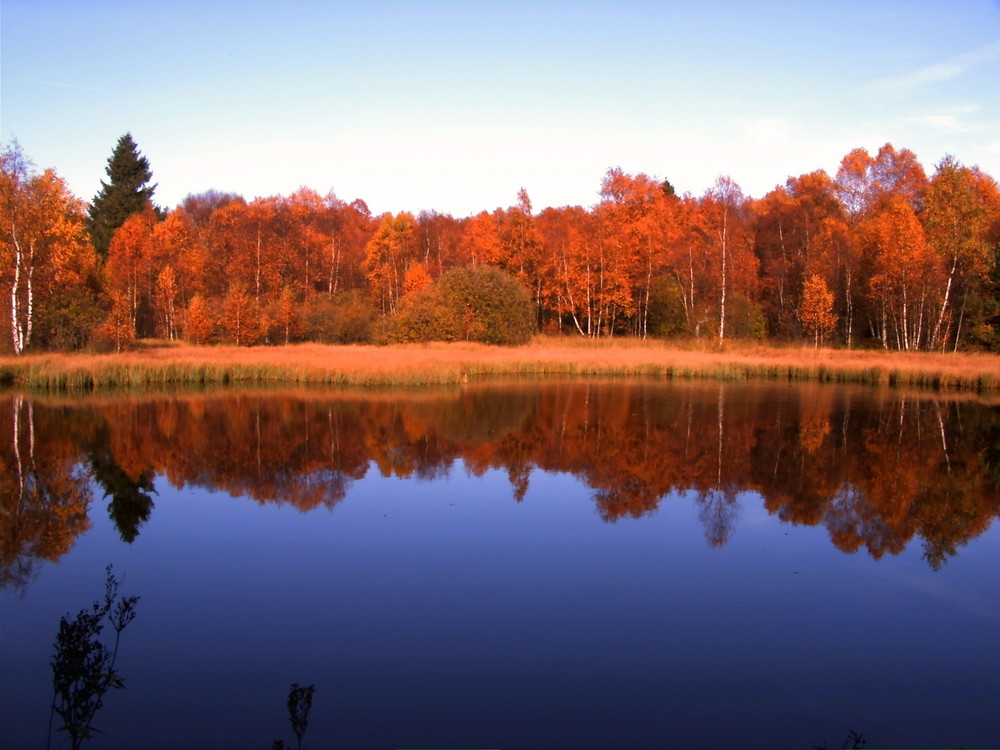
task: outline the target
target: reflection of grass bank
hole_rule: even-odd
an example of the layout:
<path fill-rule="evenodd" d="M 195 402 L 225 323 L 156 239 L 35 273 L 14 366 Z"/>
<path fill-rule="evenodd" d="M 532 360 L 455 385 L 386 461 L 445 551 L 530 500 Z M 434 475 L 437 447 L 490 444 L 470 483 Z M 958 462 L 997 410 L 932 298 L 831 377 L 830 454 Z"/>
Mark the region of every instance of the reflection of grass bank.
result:
<path fill-rule="evenodd" d="M 456 384 L 497 378 L 602 377 L 649 377 L 670 379 L 771 380 L 831 382 L 980 391 L 1000 391 L 1000 356 L 981 354 L 939 354 L 802 348 L 798 349 L 734 345 L 721 352 L 712 349 L 674 348 L 664 343 L 629 340 L 595 341 L 540 337 L 528 346 L 505 348 L 468 344 L 400 345 L 391 347 L 302 345 L 248 348 L 177 345 L 152 346 L 119 355 L 47 354 L 0 358 L 0 383 L 55 390 L 158 386 L 168 384 L 285 383 L 372 387 L 407 387 Z"/>

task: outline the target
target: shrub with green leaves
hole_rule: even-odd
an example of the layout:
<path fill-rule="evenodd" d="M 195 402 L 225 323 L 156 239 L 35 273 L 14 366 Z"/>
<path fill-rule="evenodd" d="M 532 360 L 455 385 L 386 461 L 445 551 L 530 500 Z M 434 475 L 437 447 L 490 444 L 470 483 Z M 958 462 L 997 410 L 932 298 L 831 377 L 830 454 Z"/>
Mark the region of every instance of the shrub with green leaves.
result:
<path fill-rule="evenodd" d="M 403 298 L 394 316 L 387 322 L 378 339 L 384 343 L 398 343 L 432 341 L 468 341 L 496 345 L 520 345 L 528 342 L 534 333 L 535 327 L 534 305 L 527 291 L 515 278 L 496 267 L 477 265 L 450 270 L 430 285 Z"/>
<path fill-rule="evenodd" d="M 317 295 L 312 298 L 303 311 L 304 333 L 306 339 L 322 343 L 335 344 L 348 344 L 364 342 L 369 340 L 376 313 L 374 308 L 356 291 L 350 291 L 333 296 Z"/>

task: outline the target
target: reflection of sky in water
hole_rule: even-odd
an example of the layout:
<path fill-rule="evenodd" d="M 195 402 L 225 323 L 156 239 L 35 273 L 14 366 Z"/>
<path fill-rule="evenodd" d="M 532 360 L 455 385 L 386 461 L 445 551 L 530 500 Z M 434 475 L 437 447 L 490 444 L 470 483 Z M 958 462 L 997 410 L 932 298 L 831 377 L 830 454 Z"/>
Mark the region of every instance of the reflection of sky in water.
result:
<path fill-rule="evenodd" d="M 290 682 L 317 684 L 306 747 L 784 747 L 839 746 L 849 727 L 864 732 L 870 746 L 984 746 L 997 736 L 992 704 L 1000 683 L 995 644 L 1000 547 L 996 530 L 987 531 L 936 573 L 922 559 L 917 539 L 902 554 L 873 561 L 864 551 L 848 556 L 831 545 L 826 528 L 781 524 L 751 491 L 737 494 L 738 517 L 724 547 L 709 546 L 701 507 L 689 496 L 669 496 L 647 517 L 605 523 L 595 509 L 592 491 L 570 476 L 533 471 L 523 503 L 514 502 L 506 471 L 471 478 L 458 460 L 444 482 L 383 478 L 372 468 L 334 508 L 305 512 L 197 489 L 181 492 L 157 477 L 154 511 L 133 546 L 122 545 L 99 498 L 91 506 L 94 527 L 58 565 L 47 565 L 22 598 L 3 594 L 2 732 L 9 747 L 35 747 L 44 741 L 50 695 L 48 661 L 58 617 L 97 598 L 109 560 L 124 579 L 124 592 L 141 594 L 137 619 L 124 636 L 120 665 L 129 689 L 110 695 L 95 724 L 107 733 L 93 747 L 266 747 L 276 738 L 292 739 L 283 704 Z"/>

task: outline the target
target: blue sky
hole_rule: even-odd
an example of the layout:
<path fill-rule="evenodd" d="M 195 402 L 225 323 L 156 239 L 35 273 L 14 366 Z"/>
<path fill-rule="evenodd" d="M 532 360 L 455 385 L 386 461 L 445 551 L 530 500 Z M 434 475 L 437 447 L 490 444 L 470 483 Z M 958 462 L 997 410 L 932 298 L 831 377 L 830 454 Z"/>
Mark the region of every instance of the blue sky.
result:
<path fill-rule="evenodd" d="M 858 146 L 874 152 L 885 142 L 912 149 L 930 173 L 945 153 L 1000 177 L 1000 1 L 698 2 L 304 2 L 3 0 L 0 10 L 0 140 L 16 139 L 38 167 L 54 167 L 79 197 L 90 200 L 99 188 L 106 162 L 118 137 L 129 130 L 152 165 L 158 203 L 171 208 L 189 194 L 217 188 L 247 196 L 288 194 L 303 186 L 367 202 L 373 212 L 436 210 L 460 216 L 512 204 L 523 185 L 537 209 L 551 205 L 594 205 L 602 176 L 612 166 L 671 180 L 679 192 L 703 193 L 721 175 L 729 175 L 751 196 L 760 197 L 786 178 L 821 168 L 833 174 L 845 153 Z"/>

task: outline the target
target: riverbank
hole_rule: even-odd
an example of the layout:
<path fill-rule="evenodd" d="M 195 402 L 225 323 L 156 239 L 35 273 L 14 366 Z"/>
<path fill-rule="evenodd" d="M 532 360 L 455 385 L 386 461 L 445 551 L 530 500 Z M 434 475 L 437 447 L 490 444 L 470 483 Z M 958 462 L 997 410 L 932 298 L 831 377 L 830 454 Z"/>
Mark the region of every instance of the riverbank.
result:
<path fill-rule="evenodd" d="M 526 346 L 506 348 L 459 343 L 387 346 L 329 346 L 314 344 L 247 348 L 150 342 L 122 354 L 40 354 L 0 358 L 0 384 L 49 390 L 96 389 L 178 384 L 284 383 L 363 387 L 408 387 L 455 384 L 499 378 L 596 377 L 744 380 L 759 379 L 850 383 L 982 392 L 1000 392 L 1000 356 L 987 354 L 894 352 L 730 345 L 725 350 L 682 348 L 658 341 L 616 340 L 594 341 L 539 337 Z"/>

